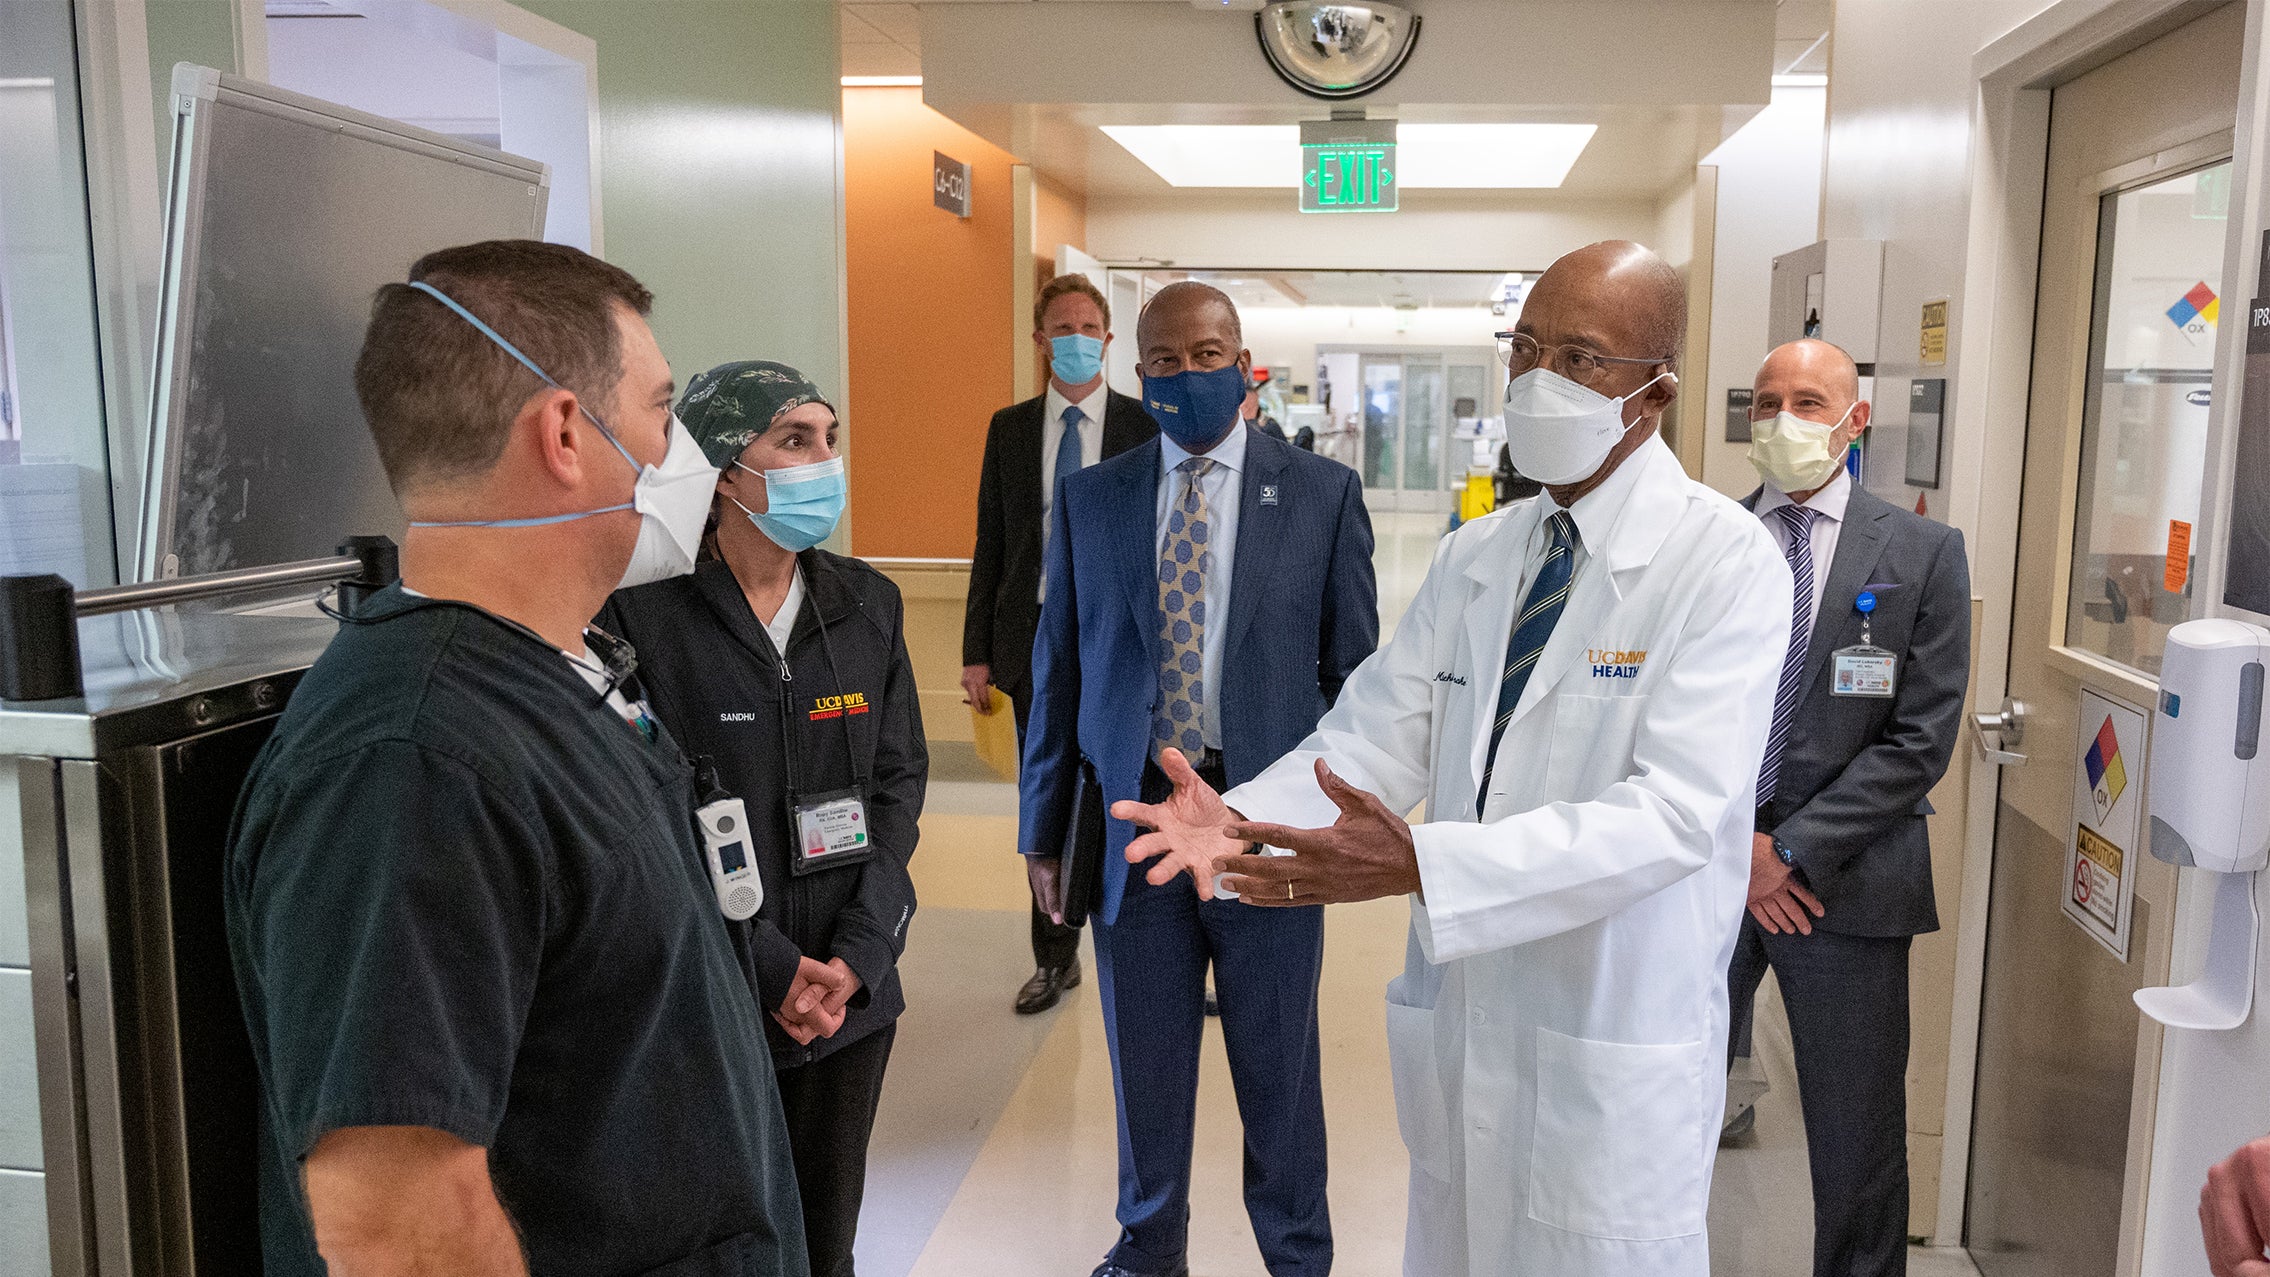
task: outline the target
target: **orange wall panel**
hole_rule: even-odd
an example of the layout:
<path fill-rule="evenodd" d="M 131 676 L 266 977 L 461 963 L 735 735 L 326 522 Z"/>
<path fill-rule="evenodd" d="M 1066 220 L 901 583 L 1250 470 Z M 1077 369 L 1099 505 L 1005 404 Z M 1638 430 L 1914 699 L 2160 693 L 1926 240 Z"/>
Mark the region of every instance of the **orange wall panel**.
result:
<path fill-rule="evenodd" d="M 976 496 L 986 430 L 992 413 L 1016 399 L 1012 349 L 1030 323 L 1013 324 L 1010 314 L 1015 272 L 1030 261 L 1030 247 L 1016 245 L 1011 192 L 1014 158 L 923 105 L 920 88 L 851 88 L 843 92 L 851 441 L 850 490 L 854 551 L 865 557 L 967 558 L 974 544 Z M 965 220 L 933 205 L 933 152 L 970 164 L 972 215 Z"/>

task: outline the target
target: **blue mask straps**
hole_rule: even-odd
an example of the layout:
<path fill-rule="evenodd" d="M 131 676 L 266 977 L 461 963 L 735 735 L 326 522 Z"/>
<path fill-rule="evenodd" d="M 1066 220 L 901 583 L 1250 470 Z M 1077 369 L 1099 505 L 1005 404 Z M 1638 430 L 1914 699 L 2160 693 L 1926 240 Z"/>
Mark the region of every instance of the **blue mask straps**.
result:
<path fill-rule="evenodd" d="M 412 281 L 407 285 L 436 299 L 554 389 L 566 390 L 541 367 L 490 326 L 449 296 L 423 281 Z M 412 521 L 410 527 L 486 527 L 519 528 L 554 525 L 602 514 L 633 510 L 636 503 L 624 503 L 616 506 L 552 516 L 499 520 Z M 634 472 L 643 473 L 644 469 L 620 442 L 609 428 L 585 407 L 577 396 L 578 409 L 602 434 L 632 468 Z"/>

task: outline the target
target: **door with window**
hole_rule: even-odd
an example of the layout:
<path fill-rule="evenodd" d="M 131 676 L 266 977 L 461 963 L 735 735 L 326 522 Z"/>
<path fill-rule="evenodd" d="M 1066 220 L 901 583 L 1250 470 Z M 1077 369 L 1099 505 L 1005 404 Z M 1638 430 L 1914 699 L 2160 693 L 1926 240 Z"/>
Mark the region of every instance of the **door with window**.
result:
<path fill-rule="evenodd" d="M 2190 615 L 2188 535 L 2200 508 L 2221 299 L 2230 160 L 2243 41 L 2243 6 L 2231 4 L 2056 88 L 2052 102 L 2024 473 L 1989 485 L 2021 500 L 2009 684 L 2012 702 L 1968 729 L 1982 757 L 1997 749 L 2000 769 L 1965 1240 L 1984 1277 L 2111 1277 L 2134 1273 L 2161 1038 L 2129 996 L 2167 978 L 2175 876 L 2151 856 L 2141 834 L 2151 705 L 2168 629 Z"/>
<path fill-rule="evenodd" d="M 1394 510 L 1448 513 L 1465 482 L 1474 455 L 1474 415 L 1482 406 L 1491 373 L 1483 353 L 1437 349 L 1420 351 L 1364 352 L 1358 358 L 1361 444 L 1359 469 L 1365 483 L 1367 504 L 1374 511 Z"/>

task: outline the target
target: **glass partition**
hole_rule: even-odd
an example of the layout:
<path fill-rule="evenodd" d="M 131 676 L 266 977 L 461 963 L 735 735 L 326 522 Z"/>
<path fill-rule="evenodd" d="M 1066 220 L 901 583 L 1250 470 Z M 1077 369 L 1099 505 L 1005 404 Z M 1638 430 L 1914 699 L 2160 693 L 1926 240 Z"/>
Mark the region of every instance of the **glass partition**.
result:
<path fill-rule="evenodd" d="M 2080 468 L 2065 642 L 2152 676 L 2158 674 L 2167 630 L 2188 618 L 2192 553 L 2186 548 L 2200 509 L 2217 329 L 2224 309 L 2214 288 L 2221 281 L 2231 164 L 2225 163 L 2101 197 L 2089 378 L 2084 399 Z"/>
<path fill-rule="evenodd" d="M 95 290 L 72 6 L 44 0 L 0 0 L 0 574 L 59 573 L 81 588 L 115 583 L 116 570 L 103 393 L 99 366 Z"/>

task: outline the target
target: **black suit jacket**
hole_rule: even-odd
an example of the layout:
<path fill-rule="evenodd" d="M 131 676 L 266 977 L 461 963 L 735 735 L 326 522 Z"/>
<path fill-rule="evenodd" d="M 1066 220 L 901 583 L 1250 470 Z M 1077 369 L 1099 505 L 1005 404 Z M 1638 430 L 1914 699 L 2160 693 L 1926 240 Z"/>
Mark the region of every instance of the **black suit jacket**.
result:
<path fill-rule="evenodd" d="M 1758 827 L 1794 852 L 1794 863 L 1827 910 L 1816 927 L 1847 935 L 1886 937 L 1913 935 L 1938 929 L 1925 818 L 1932 810 L 1926 795 L 1943 775 L 1957 739 L 1969 672 L 1971 588 L 1961 532 L 1912 514 L 1854 485 L 1805 659 L 1803 690 L 1771 802 L 1760 811 Z M 1855 602 L 1864 588 L 1878 599 L 1871 626 L 1873 645 L 1898 654 L 1896 693 L 1891 699 L 1836 696 L 1831 692 L 1833 652 L 1861 643 L 1862 619 Z M 1743 502 L 1754 510 L 1760 492 Z"/>
<path fill-rule="evenodd" d="M 1029 680 L 1033 642 L 1038 625 L 1043 537 L 1041 473 L 1047 397 L 1046 393 L 997 411 L 989 426 L 980 479 L 977 535 L 965 612 L 963 664 L 989 664 L 995 687 L 1021 689 Z M 1152 439 L 1158 430 L 1139 400 L 1108 390 L 1101 453 L 1106 460 Z"/>

